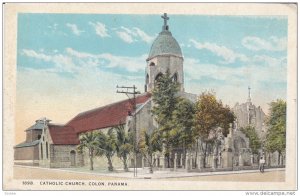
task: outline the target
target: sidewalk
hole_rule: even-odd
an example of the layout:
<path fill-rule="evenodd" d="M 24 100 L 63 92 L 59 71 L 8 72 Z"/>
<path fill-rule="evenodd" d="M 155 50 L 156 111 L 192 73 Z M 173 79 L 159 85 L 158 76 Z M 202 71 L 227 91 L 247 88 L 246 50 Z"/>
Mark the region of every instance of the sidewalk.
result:
<path fill-rule="evenodd" d="M 230 171 L 226 171 L 206 172 L 185 172 L 184 170 L 178 171 L 156 171 L 155 170 L 153 174 L 148 173 L 148 169 L 138 169 L 137 176 L 135 178 L 132 171 L 128 172 L 124 172 L 118 171 L 114 172 L 110 172 L 103 170 L 97 170 L 91 171 L 84 168 L 44 168 L 40 167 L 24 166 L 16 165 L 13 167 L 22 167 L 27 168 L 57 171 L 61 171 L 73 173 L 90 174 L 92 175 L 103 176 L 122 178 L 133 179 L 161 179 L 174 178 L 189 177 L 204 176 L 225 175 L 235 174 L 252 173 L 259 173 L 259 171 L 257 170 L 248 170 Z M 265 172 L 278 171 L 283 171 L 286 169 L 284 168 L 271 168 L 269 169 L 265 169 Z"/>

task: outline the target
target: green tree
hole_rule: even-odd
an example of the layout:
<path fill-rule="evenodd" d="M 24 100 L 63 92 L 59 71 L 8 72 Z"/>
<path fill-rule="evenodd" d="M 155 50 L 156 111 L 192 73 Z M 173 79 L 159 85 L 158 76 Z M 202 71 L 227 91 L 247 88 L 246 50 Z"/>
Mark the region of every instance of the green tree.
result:
<path fill-rule="evenodd" d="M 244 127 L 239 130 L 244 133 L 249 139 L 250 147 L 251 148 L 253 153 L 256 154 L 258 154 L 258 150 L 259 150 L 261 146 L 261 142 L 256 132 L 254 127 L 250 126 L 246 126 L 248 127 Z"/>
<path fill-rule="evenodd" d="M 170 132 L 171 137 L 173 141 L 173 146 L 176 147 L 180 147 L 184 149 L 184 157 L 186 154 L 187 149 L 191 149 L 195 143 L 196 139 L 196 133 L 194 127 L 194 126 L 195 104 L 188 100 L 184 98 L 179 98 L 179 100 L 174 111 L 173 110 L 173 115 L 172 120 L 173 128 Z M 197 158 L 197 153 L 196 156 Z"/>
<path fill-rule="evenodd" d="M 274 101 L 269 104 L 270 106 L 269 113 L 270 115 L 267 120 L 266 124 L 268 125 L 268 131 L 266 137 L 266 141 L 265 146 L 267 151 L 272 152 L 278 151 L 279 154 L 278 161 L 280 160 L 280 157 L 285 150 L 286 146 L 286 102 L 280 99 Z"/>
<path fill-rule="evenodd" d="M 97 155 L 106 157 L 108 161 L 108 169 L 109 171 L 113 171 L 113 169 L 112 158 L 116 151 L 116 137 L 114 133 L 113 128 L 112 128 L 108 130 L 107 134 L 103 133 L 104 132 L 99 132 L 97 139 L 98 144 L 97 151 Z"/>
<path fill-rule="evenodd" d="M 88 150 L 88 152 L 90 160 L 90 170 L 92 170 L 94 169 L 93 165 L 93 161 L 94 157 L 96 154 L 96 150 L 98 146 L 97 137 L 98 137 L 98 133 L 94 132 L 86 132 L 88 133 L 81 134 L 79 138 L 80 142 L 81 143 L 77 146 L 77 150 L 79 153 L 83 153 L 83 150 L 86 149 Z"/>
<path fill-rule="evenodd" d="M 128 160 L 128 156 L 133 149 L 132 141 L 130 139 L 130 135 L 125 131 L 124 126 L 125 125 L 121 124 L 115 127 L 114 128 L 114 129 L 116 133 L 116 146 L 117 156 L 122 160 L 125 172 L 126 171 L 128 171 L 127 160 Z"/>
<path fill-rule="evenodd" d="M 159 133 L 157 130 L 150 133 L 144 132 L 142 137 L 139 143 L 139 149 L 142 154 L 146 159 L 149 165 L 150 174 L 151 173 L 153 173 L 153 154 L 158 151 L 161 151 L 162 149 L 162 141 Z"/>
<path fill-rule="evenodd" d="M 220 130 L 223 136 L 227 136 L 229 129 L 229 124 L 233 122 L 235 118 L 233 113 L 228 106 L 223 106 L 222 102 L 217 100 L 215 96 L 212 92 L 203 92 L 199 97 L 196 103 L 195 122 L 195 127 L 197 134 L 201 140 L 205 147 L 202 147 L 204 154 L 204 160 L 207 155 L 208 145 L 212 145 L 216 148 L 215 144 L 219 144 L 218 140 L 220 135 Z M 204 162 L 204 168 L 205 166 L 205 160 Z"/>
<path fill-rule="evenodd" d="M 168 69 L 167 73 L 160 76 L 156 81 L 154 90 L 152 92 L 152 97 L 155 104 L 153 105 L 152 113 L 159 127 L 159 131 L 163 139 L 164 151 L 165 154 L 168 158 L 168 168 L 169 166 L 169 160 L 170 152 L 172 151 L 172 147 L 174 143 L 174 139 L 170 133 L 174 126 L 172 116 L 173 118 L 173 112 L 175 109 L 178 102 L 178 95 L 179 83 L 173 82 Z"/>

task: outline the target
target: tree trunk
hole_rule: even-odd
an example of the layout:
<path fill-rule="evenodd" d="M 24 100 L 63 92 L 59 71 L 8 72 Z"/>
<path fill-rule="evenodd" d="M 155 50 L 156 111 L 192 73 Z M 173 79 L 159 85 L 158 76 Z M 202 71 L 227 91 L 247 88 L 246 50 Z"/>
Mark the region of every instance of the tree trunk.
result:
<path fill-rule="evenodd" d="M 94 170 L 93 163 L 93 150 L 91 149 L 89 149 L 90 165 L 90 170 Z"/>
<path fill-rule="evenodd" d="M 280 161 L 281 163 L 280 159 L 281 157 L 281 153 L 279 152 L 278 152 L 278 166 L 282 165 L 281 164 Z"/>
<path fill-rule="evenodd" d="M 93 165 L 93 157 L 94 156 L 90 155 L 90 170 L 94 170 Z"/>
<path fill-rule="evenodd" d="M 150 160 L 148 160 L 149 166 L 149 173 L 151 173 L 152 175 L 153 171 L 153 167 L 152 158 L 152 154 L 150 154 L 149 157 Z"/>
<path fill-rule="evenodd" d="M 195 159 L 195 166 L 197 169 L 197 161 L 198 155 L 197 157 L 198 153 L 198 145 L 199 141 L 197 140 L 196 150 Z"/>
<path fill-rule="evenodd" d="M 123 155 L 122 162 L 123 160 L 124 171 L 126 172 L 130 171 L 128 170 L 127 161 L 127 156 L 125 155 Z"/>
<path fill-rule="evenodd" d="M 111 158 L 108 154 L 108 156 L 106 156 L 108 160 L 108 169 L 109 171 L 113 171 L 113 167 Z"/>

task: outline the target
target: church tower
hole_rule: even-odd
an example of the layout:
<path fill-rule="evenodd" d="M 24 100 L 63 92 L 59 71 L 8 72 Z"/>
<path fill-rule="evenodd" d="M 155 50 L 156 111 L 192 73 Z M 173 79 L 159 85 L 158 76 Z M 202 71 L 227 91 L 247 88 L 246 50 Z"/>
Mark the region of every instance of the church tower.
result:
<path fill-rule="evenodd" d="M 164 24 L 161 31 L 158 36 L 154 41 L 150 50 L 149 56 L 146 61 L 147 61 L 145 80 L 145 92 L 149 92 L 153 90 L 155 83 L 158 77 L 164 74 L 169 70 L 171 76 L 174 82 L 178 82 L 180 85 L 180 91 L 184 93 L 184 85 L 183 62 L 183 58 L 180 46 L 169 30 L 169 27 L 166 21 L 170 19 L 165 12 L 162 17 L 164 21 Z"/>

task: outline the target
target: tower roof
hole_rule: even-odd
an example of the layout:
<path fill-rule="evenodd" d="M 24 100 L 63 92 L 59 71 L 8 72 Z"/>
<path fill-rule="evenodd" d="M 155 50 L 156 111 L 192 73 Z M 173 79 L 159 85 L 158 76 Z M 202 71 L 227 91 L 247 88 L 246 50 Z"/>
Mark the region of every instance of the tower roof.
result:
<path fill-rule="evenodd" d="M 161 55 L 173 55 L 177 56 L 182 57 L 182 52 L 180 47 L 178 43 L 174 37 L 173 37 L 171 32 L 169 31 L 169 27 L 167 24 L 167 20 L 169 19 L 165 13 L 162 17 L 164 20 L 164 26 L 162 27 L 162 31 L 160 32 L 158 36 L 154 41 L 150 50 L 149 56 L 148 59 L 150 59 L 156 56 Z"/>

